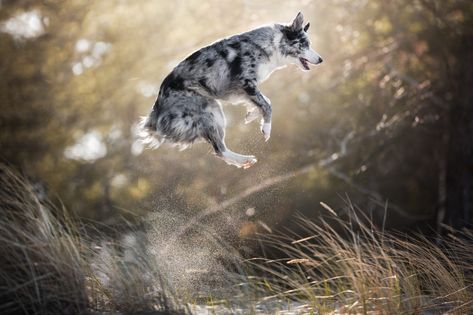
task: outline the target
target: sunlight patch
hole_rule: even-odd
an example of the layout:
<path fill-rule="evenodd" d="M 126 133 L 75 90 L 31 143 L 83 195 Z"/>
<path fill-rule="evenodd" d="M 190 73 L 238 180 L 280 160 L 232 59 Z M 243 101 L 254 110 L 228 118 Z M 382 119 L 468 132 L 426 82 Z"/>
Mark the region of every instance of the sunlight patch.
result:
<path fill-rule="evenodd" d="M 80 63 L 76 63 L 72 66 L 72 70 L 73 74 L 77 76 L 82 74 L 84 70 L 82 63 L 78 62 Z"/>
<path fill-rule="evenodd" d="M 139 93 L 148 98 L 149 97 L 156 96 L 158 93 L 159 89 L 159 85 L 151 83 L 145 82 L 139 82 L 137 86 L 137 89 Z"/>
<path fill-rule="evenodd" d="M 111 49 L 112 45 L 111 43 L 103 42 L 104 41 L 93 42 L 85 38 L 81 38 L 76 42 L 75 47 L 75 51 L 82 56 L 79 61 L 73 63 L 72 67 L 72 71 L 74 75 L 78 76 L 82 74 L 85 70 L 90 68 L 97 67 L 102 63 L 104 55 Z"/>
<path fill-rule="evenodd" d="M 11 35 L 14 39 L 19 40 L 35 38 L 41 35 L 45 32 L 44 26 L 48 21 L 47 19 L 43 19 L 37 10 L 30 11 L 18 14 L 2 23 L 0 27 L 0 30 Z"/>
<path fill-rule="evenodd" d="M 81 53 L 83 53 L 89 50 L 91 46 L 91 42 L 89 40 L 85 39 L 80 39 L 76 42 L 75 47 L 76 52 Z"/>
<path fill-rule="evenodd" d="M 101 41 L 95 43 L 93 48 L 92 49 L 92 56 L 97 59 L 100 59 L 104 55 L 111 49 L 112 45 L 111 43 L 108 43 Z"/>
<path fill-rule="evenodd" d="M 110 142 L 114 142 L 119 140 L 122 136 L 122 131 L 121 129 L 117 124 L 113 125 L 108 133 L 107 137 Z"/>
<path fill-rule="evenodd" d="M 94 161 L 103 157 L 107 154 L 107 149 L 105 144 L 103 141 L 101 133 L 97 131 L 92 131 L 87 133 L 77 140 L 75 144 L 66 148 L 64 154 L 68 159 L 81 160 L 89 162 L 94 162 Z"/>
<path fill-rule="evenodd" d="M 114 187 L 119 188 L 123 188 L 128 183 L 128 179 L 126 175 L 120 173 L 114 176 L 111 181 L 111 185 Z"/>
<path fill-rule="evenodd" d="M 254 216 L 255 214 L 255 208 L 253 207 L 251 207 L 249 208 L 245 211 L 245 214 L 248 216 Z"/>
<path fill-rule="evenodd" d="M 131 152 L 134 156 L 138 156 L 139 155 L 143 152 L 144 148 L 144 145 L 142 141 L 141 140 L 138 140 L 134 141 L 131 147 Z"/>

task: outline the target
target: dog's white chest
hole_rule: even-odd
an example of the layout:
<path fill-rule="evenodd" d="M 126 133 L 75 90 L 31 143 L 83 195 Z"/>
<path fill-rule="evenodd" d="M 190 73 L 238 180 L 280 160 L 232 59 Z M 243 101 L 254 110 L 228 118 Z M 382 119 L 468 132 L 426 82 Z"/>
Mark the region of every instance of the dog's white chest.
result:
<path fill-rule="evenodd" d="M 279 58 L 271 57 L 268 62 L 263 63 L 258 66 L 257 73 L 257 79 L 258 83 L 260 83 L 264 81 L 276 70 L 284 67 L 285 65 L 280 62 Z"/>

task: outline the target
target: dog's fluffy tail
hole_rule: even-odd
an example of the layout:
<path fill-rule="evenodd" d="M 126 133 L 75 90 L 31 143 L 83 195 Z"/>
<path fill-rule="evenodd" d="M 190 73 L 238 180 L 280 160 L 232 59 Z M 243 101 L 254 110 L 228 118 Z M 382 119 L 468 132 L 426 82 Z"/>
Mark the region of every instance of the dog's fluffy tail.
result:
<path fill-rule="evenodd" d="M 142 116 L 137 126 L 137 131 L 138 129 L 137 135 L 145 145 L 149 148 L 155 149 L 159 147 L 163 143 L 165 139 L 159 132 L 157 129 L 157 122 L 150 116 Z"/>

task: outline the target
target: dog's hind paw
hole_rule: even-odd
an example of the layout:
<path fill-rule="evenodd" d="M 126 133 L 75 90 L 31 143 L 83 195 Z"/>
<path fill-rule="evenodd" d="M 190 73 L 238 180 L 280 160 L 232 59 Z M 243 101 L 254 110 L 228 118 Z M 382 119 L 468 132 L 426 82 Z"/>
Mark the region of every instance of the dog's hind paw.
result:
<path fill-rule="evenodd" d="M 225 151 L 221 157 L 227 164 L 237 166 L 235 167 L 247 169 L 256 163 L 257 161 L 256 157 L 251 155 L 248 156 L 235 153 L 230 151 Z"/>
<path fill-rule="evenodd" d="M 256 157 L 252 156 L 248 156 L 249 159 L 243 164 L 243 169 L 247 169 L 254 165 L 257 161 Z"/>

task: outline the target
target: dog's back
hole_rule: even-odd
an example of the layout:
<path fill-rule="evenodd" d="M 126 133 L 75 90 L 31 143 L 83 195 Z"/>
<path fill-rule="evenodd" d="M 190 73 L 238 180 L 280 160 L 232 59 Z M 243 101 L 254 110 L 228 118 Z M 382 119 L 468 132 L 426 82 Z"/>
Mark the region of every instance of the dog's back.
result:
<path fill-rule="evenodd" d="M 188 106 L 180 106 L 176 109 L 175 102 L 168 102 L 167 98 L 178 98 L 190 94 L 196 97 L 196 93 L 209 98 L 225 100 L 232 99 L 238 99 L 241 92 L 241 82 L 244 78 L 257 76 L 257 67 L 262 63 L 269 60 L 275 48 L 273 41 L 275 35 L 274 28 L 268 26 L 220 40 L 193 53 L 177 65 L 167 77 L 162 82 L 159 93 L 150 115 L 143 121 L 142 126 L 154 137 L 160 138 L 158 142 L 161 143 L 170 136 L 160 131 L 159 123 L 162 113 L 173 112 L 171 119 L 179 117 L 186 118 L 186 112 L 194 111 Z M 191 143 L 196 140 L 192 135 L 186 138 L 178 138 L 182 142 Z"/>

